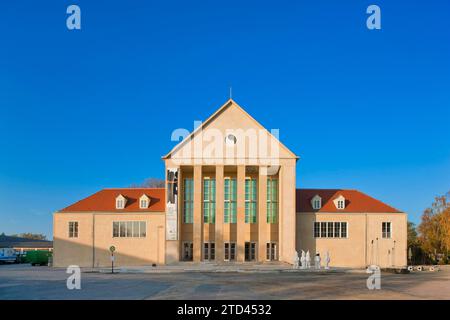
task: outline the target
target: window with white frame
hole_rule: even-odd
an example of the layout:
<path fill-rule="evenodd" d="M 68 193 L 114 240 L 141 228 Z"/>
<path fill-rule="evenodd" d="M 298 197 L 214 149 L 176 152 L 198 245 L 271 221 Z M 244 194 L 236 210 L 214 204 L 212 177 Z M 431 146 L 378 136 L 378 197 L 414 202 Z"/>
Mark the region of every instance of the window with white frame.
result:
<path fill-rule="evenodd" d="M 322 238 L 326 238 L 327 236 L 327 222 L 320 222 L 320 237 Z"/>
<path fill-rule="evenodd" d="M 76 221 L 70 221 L 68 227 L 69 225 L 69 230 L 68 234 L 69 238 L 78 238 L 78 222 Z"/>
<path fill-rule="evenodd" d="M 146 209 L 150 206 L 149 205 L 150 200 L 148 196 L 144 194 L 140 198 L 140 209 Z"/>
<path fill-rule="evenodd" d="M 248 177 L 245 180 L 245 223 L 256 223 L 257 219 L 257 184 L 256 179 Z"/>
<path fill-rule="evenodd" d="M 252 261 L 256 260 L 256 242 L 245 242 L 244 249 L 245 257 L 245 261 Z"/>
<path fill-rule="evenodd" d="M 204 245 L 204 260 L 207 261 L 211 261 L 215 260 L 215 243 L 213 242 L 205 242 Z"/>
<path fill-rule="evenodd" d="M 278 221 L 278 207 L 279 209 L 278 200 L 278 178 L 268 177 L 267 180 L 267 203 L 266 222 L 269 223 L 277 223 Z"/>
<path fill-rule="evenodd" d="M 341 227 L 341 232 L 340 237 L 343 238 L 347 238 L 348 233 L 347 232 L 347 222 L 342 222 L 340 223 Z"/>
<path fill-rule="evenodd" d="M 194 179 L 190 178 L 188 179 L 184 179 L 183 192 L 183 223 L 188 224 L 194 223 L 193 222 L 193 180 Z"/>
<path fill-rule="evenodd" d="M 227 177 L 224 180 L 224 223 L 237 223 L 237 192 L 236 179 Z"/>
<path fill-rule="evenodd" d="M 334 223 L 332 222 L 327 222 L 327 237 L 329 238 L 333 238 L 334 236 Z"/>
<path fill-rule="evenodd" d="M 338 210 L 342 210 L 345 209 L 345 199 L 341 194 L 340 196 L 333 200 L 333 201 L 335 205 Z"/>
<path fill-rule="evenodd" d="M 116 209 L 124 209 L 126 204 L 126 198 L 122 195 L 120 195 L 116 197 Z"/>
<path fill-rule="evenodd" d="M 266 260 L 269 261 L 274 261 L 278 260 L 277 245 L 277 243 L 275 242 L 269 242 L 267 243 L 266 244 Z"/>
<path fill-rule="evenodd" d="M 233 261 L 235 260 L 236 252 L 236 243 L 231 242 L 227 242 L 225 243 L 224 244 L 224 260 L 227 261 Z"/>
<path fill-rule="evenodd" d="M 314 228 L 313 230 L 314 238 L 347 238 L 347 222 L 314 222 Z"/>
<path fill-rule="evenodd" d="M 146 238 L 146 221 L 113 221 L 113 238 Z"/>
<path fill-rule="evenodd" d="M 382 238 L 389 239 L 391 238 L 391 222 L 382 222 Z"/>
<path fill-rule="evenodd" d="M 314 225 L 314 236 L 315 238 L 319 238 L 320 236 L 320 224 L 319 222 L 315 222 Z"/>
<path fill-rule="evenodd" d="M 203 181 L 203 209 L 204 223 L 215 223 L 216 203 L 216 180 L 211 178 L 205 177 Z"/>
<path fill-rule="evenodd" d="M 318 195 L 317 195 L 313 197 L 311 201 L 312 206 L 314 210 L 318 210 L 321 209 L 322 204 L 322 200 L 320 196 Z"/>

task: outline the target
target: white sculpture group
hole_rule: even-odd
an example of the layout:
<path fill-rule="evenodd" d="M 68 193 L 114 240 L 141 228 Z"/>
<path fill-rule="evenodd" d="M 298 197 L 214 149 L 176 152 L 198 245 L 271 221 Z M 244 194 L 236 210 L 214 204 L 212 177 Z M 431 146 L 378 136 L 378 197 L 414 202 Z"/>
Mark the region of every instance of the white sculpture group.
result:
<path fill-rule="evenodd" d="M 295 251 L 294 257 L 293 262 L 294 260 L 294 266 L 293 264 L 294 269 L 310 269 L 311 267 L 311 258 L 309 250 L 305 253 L 304 249 L 301 252 L 301 256 L 300 258 L 297 251 Z M 314 258 L 314 268 L 317 269 L 321 269 L 321 258 L 319 253 L 317 253 Z M 329 268 L 329 264 L 331 259 L 328 251 L 326 251 L 325 258 L 324 257 L 325 269 L 328 270 Z"/>

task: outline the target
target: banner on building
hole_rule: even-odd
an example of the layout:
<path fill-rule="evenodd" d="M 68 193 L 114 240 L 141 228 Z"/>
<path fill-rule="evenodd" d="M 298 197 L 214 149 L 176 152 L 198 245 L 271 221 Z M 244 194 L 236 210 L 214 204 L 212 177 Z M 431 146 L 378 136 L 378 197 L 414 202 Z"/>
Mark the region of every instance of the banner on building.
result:
<path fill-rule="evenodd" d="M 167 194 L 166 207 L 166 240 L 178 240 L 178 168 L 169 168 L 167 171 L 167 181 L 166 185 L 167 189 L 166 196 Z"/>

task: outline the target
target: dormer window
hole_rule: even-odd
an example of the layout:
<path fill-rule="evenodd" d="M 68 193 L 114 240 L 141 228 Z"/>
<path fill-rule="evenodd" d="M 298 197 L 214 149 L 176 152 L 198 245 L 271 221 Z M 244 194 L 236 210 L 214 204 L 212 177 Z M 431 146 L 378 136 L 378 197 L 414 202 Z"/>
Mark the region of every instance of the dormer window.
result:
<path fill-rule="evenodd" d="M 116 197 L 116 209 L 124 209 L 126 204 L 126 198 L 122 195 L 120 193 L 120 195 Z"/>
<path fill-rule="evenodd" d="M 336 207 L 338 210 L 342 210 L 345 209 L 345 199 L 341 194 L 340 196 L 335 199 L 334 198 L 334 203 Z"/>
<path fill-rule="evenodd" d="M 150 201 L 150 199 L 147 195 L 143 194 L 140 198 L 139 201 L 140 209 L 148 209 Z"/>
<path fill-rule="evenodd" d="M 322 205 L 322 200 L 320 196 L 318 195 L 314 196 L 311 200 L 311 204 L 313 209 L 316 210 L 317 210 L 321 209 Z"/>

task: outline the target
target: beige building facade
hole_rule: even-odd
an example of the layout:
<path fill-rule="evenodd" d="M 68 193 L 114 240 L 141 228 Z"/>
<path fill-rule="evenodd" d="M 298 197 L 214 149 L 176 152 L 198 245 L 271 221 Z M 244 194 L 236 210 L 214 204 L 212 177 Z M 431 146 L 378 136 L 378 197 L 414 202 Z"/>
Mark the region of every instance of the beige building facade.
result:
<path fill-rule="evenodd" d="M 109 248 L 115 246 L 115 264 L 123 266 L 136 265 L 169 264 L 191 261 L 197 263 L 264 263 L 270 261 L 293 262 L 296 252 L 309 251 L 312 256 L 319 253 L 322 258 L 329 252 L 331 266 L 363 267 L 373 263 L 385 267 L 406 265 L 406 214 L 355 190 L 296 189 L 296 167 L 299 158 L 277 139 L 278 131 L 264 128 L 235 102 L 230 99 L 209 118 L 198 125 L 192 133 L 180 129 L 173 132 L 172 141 L 182 141 L 164 157 L 166 188 L 123 189 L 105 189 L 54 214 L 54 266 L 76 265 L 102 268 L 111 264 Z"/>

